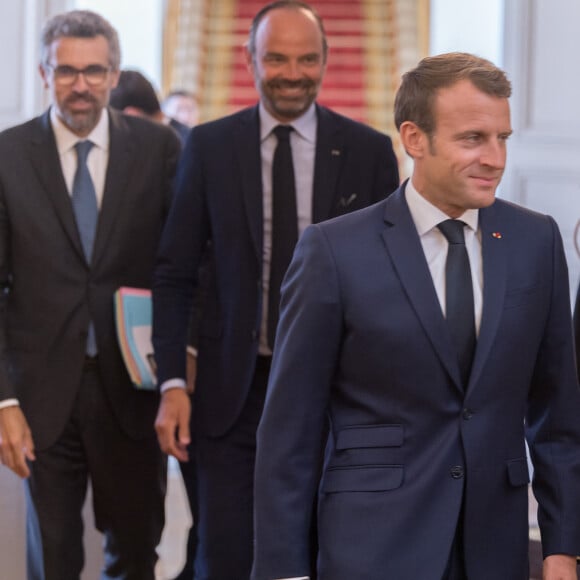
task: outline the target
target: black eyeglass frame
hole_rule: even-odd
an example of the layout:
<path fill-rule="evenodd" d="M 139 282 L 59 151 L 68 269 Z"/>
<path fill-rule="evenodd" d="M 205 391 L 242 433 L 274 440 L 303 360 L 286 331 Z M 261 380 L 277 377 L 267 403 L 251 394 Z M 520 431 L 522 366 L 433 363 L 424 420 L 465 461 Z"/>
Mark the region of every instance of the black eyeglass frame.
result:
<path fill-rule="evenodd" d="M 112 66 L 105 66 L 97 64 L 93 64 L 88 66 L 83 69 L 78 69 L 69 65 L 54 65 L 48 64 L 44 66 L 51 70 L 55 83 L 61 86 L 72 86 L 77 80 L 79 75 L 82 74 L 85 81 L 89 86 L 94 87 L 98 86 L 104 83 L 108 75 L 112 70 Z"/>

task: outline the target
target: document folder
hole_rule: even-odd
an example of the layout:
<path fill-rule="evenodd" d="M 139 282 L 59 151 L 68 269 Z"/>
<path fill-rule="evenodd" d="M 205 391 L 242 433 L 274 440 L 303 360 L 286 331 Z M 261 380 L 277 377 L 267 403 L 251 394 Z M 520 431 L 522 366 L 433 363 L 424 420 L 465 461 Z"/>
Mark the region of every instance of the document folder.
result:
<path fill-rule="evenodd" d="M 117 336 L 121 352 L 129 375 L 136 388 L 147 390 L 155 390 L 157 382 L 156 377 L 156 370 L 151 339 L 152 313 L 151 291 L 147 289 L 121 287 L 114 293 Z"/>

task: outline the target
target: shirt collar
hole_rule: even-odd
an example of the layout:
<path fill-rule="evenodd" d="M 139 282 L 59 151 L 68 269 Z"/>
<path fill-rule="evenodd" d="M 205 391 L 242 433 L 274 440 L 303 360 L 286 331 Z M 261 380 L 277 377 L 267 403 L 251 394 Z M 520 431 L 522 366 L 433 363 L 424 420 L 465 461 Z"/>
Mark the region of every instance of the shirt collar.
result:
<path fill-rule="evenodd" d="M 67 152 L 75 146 L 78 141 L 89 140 L 93 142 L 95 146 L 105 151 L 109 150 L 109 117 L 107 108 L 103 109 L 98 123 L 87 137 L 81 139 L 68 128 L 58 117 L 55 108 L 51 106 L 50 113 L 50 121 L 54 134 L 59 155 Z"/>
<path fill-rule="evenodd" d="M 284 123 L 292 126 L 297 134 L 311 143 L 315 143 L 316 139 L 317 121 L 316 108 L 313 102 L 305 113 L 290 123 Z M 259 107 L 260 129 L 260 141 L 262 142 L 268 137 L 276 126 L 281 124 L 279 120 L 275 119 L 266 109 L 260 101 Z"/>
<path fill-rule="evenodd" d="M 419 236 L 422 236 L 434 228 L 440 223 L 451 218 L 430 202 L 416 190 L 410 178 L 405 186 L 405 197 L 413 220 L 417 229 Z M 474 231 L 477 231 L 478 225 L 478 209 L 468 209 L 458 218 Z"/>

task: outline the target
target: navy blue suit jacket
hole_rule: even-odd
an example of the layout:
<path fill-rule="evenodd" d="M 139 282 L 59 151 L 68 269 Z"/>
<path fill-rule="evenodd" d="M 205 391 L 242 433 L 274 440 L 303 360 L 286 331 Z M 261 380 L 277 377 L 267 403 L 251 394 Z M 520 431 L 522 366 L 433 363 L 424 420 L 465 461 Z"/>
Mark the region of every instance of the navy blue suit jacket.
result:
<path fill-rule="evenodd" d="M 553 219 L 499 200 L 480 212 L 483 266 L 483 314 L 469 385 L 463 393 L 458 363 L 418 236 L 401 188 L 386 200 L 355 213 L 308 228 L 300 240 L 283 286 L 281 316 L 265 409 L 258 433 L 255 500 L 256 528 L 255 580 L 308 575 L 308 535 L 312 505 L 319 483 L 319 450 L 327 413 L 330 417 L 331 430 L 319 495 L 319 580 L 440 580 L 446 566 L 462 504 L 464 508 L 464 538 L 467 573 L 471 580 L 528 580 L 528 470 L 525 445 L 526 436 L 535 466 L 534 488 L 538 501 L 544 553 L 580 553 L 580 394 L 575 373 L 567 271 L 560 235 Z"/>
<path fill-rule="evenodd" d="M 170 378 L 185 376 L 184 348 L 192 290 L 198 283 L 198 268 L 210 240 L 212 248 L 209 264 L 211 284 L 206 292 L 198 342 L 199 353 L 195 400 L 197 426 L 203 433 L 215 436 L 225 433 L 237 418 L 246 399 L 253 375 L 257 355 L 262 308 L 262 266 L 263 204 L 258 106 L 255 106 L 222 119 L 195 127 L 186 145 L 178 173 L 176 197 L 162 240 L 154 285 L 154 343 L 160 383 Z M 339 115 L 323 107 L 317 106 L 318 122 L 312 208 L 313 221 L 316 222 L 367 206 L 387 196 L 398 186 L 398 170 L 390 139 L 377 131 Z"/>

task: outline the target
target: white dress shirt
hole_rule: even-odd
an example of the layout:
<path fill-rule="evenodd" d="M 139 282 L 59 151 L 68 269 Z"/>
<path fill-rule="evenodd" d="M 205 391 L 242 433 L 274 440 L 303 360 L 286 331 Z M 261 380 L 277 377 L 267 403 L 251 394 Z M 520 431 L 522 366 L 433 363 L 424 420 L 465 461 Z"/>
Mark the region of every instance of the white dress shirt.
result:
<path fill-rule="evenodd" d="M 443 314 L 445 315 L 445 269 L 448 247 L 448 242 L 436 225 L 450 217 L 428 201 L 414 187 L 410 179 L 406 186 L 405 192 L 406 200 L 420 239 Z M 473 288 L 476 336 L 478 336 L 481 322 L 482 307 L 483 274 L 481 248 L 481 233 L 478 223 L 478 209 L 469 209 L 456 219 L 466 223 L 468 227 L 464 229 L 466 248 L 469 258 Z"/>
<path fill-rule="evenodd" d="M 108 111 L 104 109 L 96 126 L 86 138 L 81 139 L 69 130 L 57 116 L 55 110 L 51 107 L 50 118 L 60 159 L 62 171 L 69 194 L 72 196 L 72 188 L 77 165 L 77 155 L 74 147 L 78 141 L 89 140 L 94 144 L 88 155 L 87 164 L 95 189 L 99 209 L 102 203 L 109 155 L 109 120 Z"/>
<path fill-rule="evenodd" d="M 69 193 L 72 197 L 72 187 L 77 166 L 77 155 L 74 147 L 78 141 L 87 140 L 93 141 L 94 145 L 90 151 L 87 160 L 87 165 L 94 184 L 99 209 L 101 206 L 104 190 L 109 153 L 109 120 L 108 111 L 104 108 L 96 126 L 86 138 L 81 139 L 66 127 L 58 117 L 53 106 L 50 111 L 50 120 L 55 139 L 64 178 Z M 0 409 L 11 406 L 18 406 L 19 400 L 12 398 L 0 401 Z"/>
<path fill-rule="evenodd" d="M 272 242 L 272 173 L 273 158 L 278 141 L 272 130 L 280 123 L 259 103 L 262 172 L 263 214 L 262 292 L 263 298 L 259 350 L 259 354 L 268 356 L 272 354 L 267 341 L 269 283 Z M 290 140 L 294 170 L 298 221 L 298 235 L 302 233 L 306 227 L 312 223 L 312 205 L 316 142 L 317 120 L 315 105 L 313 103 L 304 114 L 290 124 L 295 130 L 290 133 Z"/>

